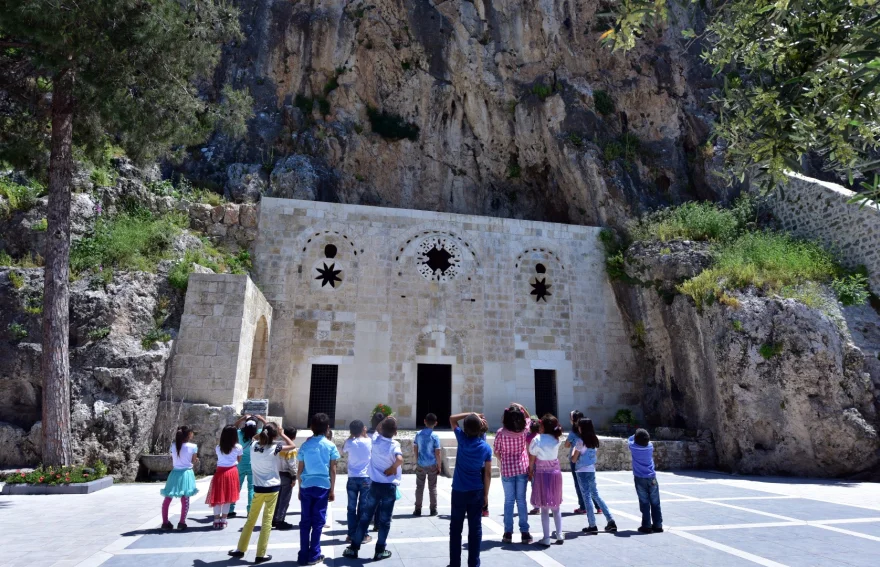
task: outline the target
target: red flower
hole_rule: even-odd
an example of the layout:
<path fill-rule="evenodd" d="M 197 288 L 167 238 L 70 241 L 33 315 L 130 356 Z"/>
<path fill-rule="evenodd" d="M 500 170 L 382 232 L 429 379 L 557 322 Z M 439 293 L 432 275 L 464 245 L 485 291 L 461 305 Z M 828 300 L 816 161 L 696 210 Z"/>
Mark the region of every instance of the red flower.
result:
<path fill-rule="evenodd" d="M 25 473 L 21 473 L 20 476 L 23 478 L 26 476 Z"/>
<path fill-rule="evenodd" d="M 44 477 L 40 476 L 42 477 L 39 477 L 39 482 L 42 482 L 40 483 L 44 482 Z"/>
<path fill-rule="evenodd" d="M 89 474 L 87 473 L 83 473 L 83 476 L 86 478 L 90 477 L 89 476 Z"/>
<path fill-rule="evenodd" d="M 68 476 L 66 479 L 66 482 L 70 483 L 68 482 L 70 482 L 70 478 Z"/>

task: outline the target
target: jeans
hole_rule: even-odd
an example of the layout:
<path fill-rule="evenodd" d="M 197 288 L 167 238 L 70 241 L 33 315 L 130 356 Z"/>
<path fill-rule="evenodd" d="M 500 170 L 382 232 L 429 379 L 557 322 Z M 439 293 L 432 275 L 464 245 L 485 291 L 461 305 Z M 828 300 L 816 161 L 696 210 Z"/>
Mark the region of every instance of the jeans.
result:
<path fill-rule="evenodd" d="M 390 528 L 394 506 L 396 499 L 396 485 L 389 483 L 372 482 L 363 511 L 361 512 L 356 532 L 352 538 L 351 549 L 358 550 L 368 530 L 370 522 L 376 513 L 378 515 L 378 536 L 375 553 L 385 552 L 387 538 Z"/>
<path fill-rule="evenodd" d="M 285 521 L 292 493 L 293 487 L 296 481 L 296 477 L 286 472 L 280 472 L 279 475 L 281 483 L 281 488 L 273 517 L 273 523 L 279 523 Z"/>
<path fill-rule="evenodd" d="M 656 478 L 646 478 L 634 477 L 635 486 L 639 501 L 639 505 L 642 516 L 642 527 L 662 528 L 662 517 L 659 492 L 659 485 Z"/>
<path fill-rule="evenodd" d="M 578 483 L 578 476 L 575 471 L 576 463 L 570 462 L 570 469 L 572 477 L 574 481 L 578 503 L 578 508 L 582 510 L 586 508 L 585 501 Z"/>
<path fill-rule="evenodd" d="M 480 567 L 480 548 L 482 537 L 482 510 L 485 498 L 483 490 L 459 491 L 453 489 L 451 501 L 450 546 L 450 567 L 461 567 L 461 554 L 462 532 L 466 515 L 468 520 L 468 567 Z"/>
<path fill-rule="evenodd" d="M 346 485 L 348 505 L 347 506 L 347 536 L 354 542 L 354 535 L 358 525 L 358 520 L 362 511 L 364 510 L 371 484 L 370 477 L 349 477 Z"/>
<path fill-rule="evenodd" d="M 439 472 L 439 466 L 435 464 L 426 467 L 418 466 L 416 470 L 416 482 L 415 509 L 420 510 L 423 502 L 423 496 L 426 480 L 428 485 L 430 510 L 435 511 L 437 507 L 437 480 Z"/>
<path fill-rule="evenodd" d="M 246 552 L 257 520 L 264 505 L 265 509 L 263 513 L 257 548 L 257 557 L 265 557 L 268 545 L 269 537 L 271 530 L 271 523 L 277 501 L 278 492 L 261 492 L 255 494 L 251 509 L 241 533 L 237 547 L 237 551 Z"/>
<path fill-rule="evenodd" d="M 247 511 L 250 512 L 250 510 L 254 496 L 254 487 L 252 470 L 249 464 L 245 466 L 239 463 L 238 467 L 240 487 L 247 481 L 248 495 Z M 235 511 L 235 503 L 232 503 L 229 512 L 231 513 Z"/>
<path fill-rule="evenodd" d="M 528 483 L 528 474 L 524 474 L 514 476 L 501 478 L 504 491 L 504 533 L 513 533 L 513 523 L 514 503 L 516 504 L 519 520 L 519 532 L 529 532 L 528 514 L 529 510 L 527 506 L 526 497 L 526 491 Z"/>
<path fill-rule="evenodd" d="M 298 564 L 303 565 L 318 560 L 321 555 L 320 541 L 322 530 L 326 523 L 326 516 L 330 489 L 319 487 L 300 488 L 301 516 L 299 527 L 300 539 L 300 549 L 298 553 Z"/>
<path fill-rule="evenodd" d="M 595 472 L 578 472 L 576 474 L 580 491 L 584 500 L 587 501 L 591 500 L 602 512 L 609 523 L 614 520 L 604 501 L 598 493 Z M 588 518 L 588 525 L 592 527 L 596 525 L 595 513 L 592 506 L 588 506 L 586 510 Z"/>

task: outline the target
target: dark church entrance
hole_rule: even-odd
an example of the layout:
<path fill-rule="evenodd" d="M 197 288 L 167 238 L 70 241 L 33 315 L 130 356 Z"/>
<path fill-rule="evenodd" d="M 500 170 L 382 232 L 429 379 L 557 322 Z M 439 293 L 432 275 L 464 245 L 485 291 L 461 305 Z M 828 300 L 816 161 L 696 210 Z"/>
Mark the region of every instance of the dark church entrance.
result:
<path fill-rule="evenodd" d="M 311 383 L 309 399 L 308 420 L 310 425 L 312 416 L 318 413 L 323 413 L 327 414 L 330 420 L 331 427 L 334 426 L 336 406 L 338 375 L 338 365 L 322 365 L 314 364 L 311 369 Z"/>
<path fill-rule="evenodd" d="M 417 394 L 416 425 L 417 429 L 423 427 L 423 420 L 428 413 L 434 413 L 438 419 L 438 428 L 448 429 L 451 412 L 452 382 L 451 365 L 431 364 L 419 364 L 417 371 Z"/>
<path fill-rule="evenodd" d="M 556 370 L 536 369 L 534 371 L 536 415 L 540 418 L 549 413 L 558 417 L 558 412 L 556 374 Z"/>

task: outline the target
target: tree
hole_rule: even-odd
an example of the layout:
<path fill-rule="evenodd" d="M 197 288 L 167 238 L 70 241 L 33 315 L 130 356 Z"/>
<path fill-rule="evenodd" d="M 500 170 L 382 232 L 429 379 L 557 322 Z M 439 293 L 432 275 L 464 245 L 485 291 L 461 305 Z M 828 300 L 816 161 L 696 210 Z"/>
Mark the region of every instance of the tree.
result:
<path fill-rule="evenodd" d="M 725 0 L 714 10 L 704 31 L 698 37 L 694 30 L 683 30 L 684 39 L 704 41 L 703 59 L 725 78 L 722 93 L 713 99 L 719 114 L 714 133 L 727 145 L 726 157 L 733 177 L 744 179 L 747 174 L 768 188 L 785 179 L 785 170 L 798 171 L 802 157 L 811 152 L 823 157 L 826 169 L 848 176 L 851 185 L 856 177 L 880 170 L 880 161 L 876 160 L 880 142 L 880 0 Z M 615 3 L 614 25 L 601 37 L 615 49 L 631 49 L 647 29 L 668 18 L 668 0 L 623 0 Z"/>
<path fill-rule="evenodd" d="M 70 191 L 74 144 L 92 156 L 102 151 L 109 142 L 119 145 L 136 161 L 145 162 L 182 147 L 202 142 L 217 125 L 241 135 L 252 104 L 250 96 L 226 88 L 215 102 L 204 88 L 219 60 L 222 44 L 239 38 L 238 13 L 220 0 L 0 0 L 0 137 L 0 159 L 38 173 L 45 165 L 48 151 L 48 199 L 43 316 L 43 459 L 46 464 L 69 464 L 71 460 L 68 337 L 68 292 L 70 233 Z"/>

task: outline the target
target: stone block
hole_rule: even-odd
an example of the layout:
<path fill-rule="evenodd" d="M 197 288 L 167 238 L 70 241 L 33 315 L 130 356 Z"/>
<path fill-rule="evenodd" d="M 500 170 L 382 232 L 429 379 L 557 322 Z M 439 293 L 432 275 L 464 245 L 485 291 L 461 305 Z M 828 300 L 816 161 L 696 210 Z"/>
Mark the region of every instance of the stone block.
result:
<path fill-rule="evenodd" d="M 223 223 L 227 225 L 234 225 L 239 223 L 239 205 L 229 204 L 225 205 L 223 217 Z"/>

